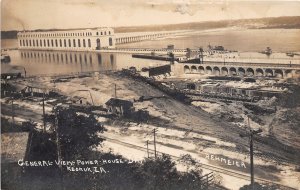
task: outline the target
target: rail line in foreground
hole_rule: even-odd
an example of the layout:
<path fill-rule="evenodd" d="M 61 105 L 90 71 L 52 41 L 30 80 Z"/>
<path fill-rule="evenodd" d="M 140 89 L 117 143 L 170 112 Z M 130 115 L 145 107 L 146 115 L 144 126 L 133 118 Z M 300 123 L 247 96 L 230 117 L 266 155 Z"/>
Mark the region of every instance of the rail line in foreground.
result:
<path fill-rule="evenodd" d="M 202 168 L 227 175 L 241 179 L 246 180 L 250 182 L 250 175 L 245 174 L 238 172 L 211 165 L 202 163 L 200 163 Z M 129 143 L 121 141 L 107 137 L 103 136 L 100 136 L 103 138 L 107 140 L 108 141 L 122 145 L 138 150 L 145 152 L 147 152 L 147 148 Z M 265 179 L 257 177 L 255 177 L 255 181 L 263 183 L 278 185 L 282 190 L 296 190 L 295 188 L 289 187 L 270 180 Z M 172 158 L 179 159 L 180 157 L 165 153 L 158 151 L 156 152 L 159 154 L 164 154 L 168 155 Z M 154 150 L 150 150 L 149 148 L 149 153 L 154 154 Z"/>

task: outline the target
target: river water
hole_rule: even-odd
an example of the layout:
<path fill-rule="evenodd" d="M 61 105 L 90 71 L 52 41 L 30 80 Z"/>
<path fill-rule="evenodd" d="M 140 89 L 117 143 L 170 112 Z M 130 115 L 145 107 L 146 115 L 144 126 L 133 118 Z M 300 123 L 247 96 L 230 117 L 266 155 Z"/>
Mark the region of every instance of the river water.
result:
<path fill-rule="evenodd" d="M 132 59 L 131 54 L 104 53 L 86 52 L 76 52 L 54 51 L 41 51 L 19 50 L 12 50 L 8 52 L 11 58 L 11 62 L 8 64 L 1 64 L 1 73 L 9 72 L 7 73 L 23 71 L 25 67 L 27 76 L 38 75 L 48 75 L 65 74 L 85 72 L 95 71 L 116 70 L 120 70 L 124 68 L 129 68 L 133 66 L 140 70 L 144 67 L 151 67 L 164 64 L 168 64 L 168 62 L 163 61 L 148 60 L 133 58 Z"/>
<path fill-rule="evenodd" d="M 131 54 L 117 53 L 76 52 L 52 51 L 41 51 L 19 50 L 10 50 L 5 53 L 10 55 L 12 61 L 8 64 L 1 64 L 1 72 L 11 72 L 22 71 L 26 68 L 27 75 L 52 74 L 63 74 L 93 71 L 114 70 L 120 70 L 123 68 L 128 68 L 133 66 L 139 69 L 144 67 L 155 66 L 168 63 L 169 62 L 132 58 Z M 221 29 L 223 30 L 196 31 L 176 37 L 160 39 L 120 45 L 117 47 L 132 47 L 155 48 L 164 48 L 170 44 L 174 44 L 176 48 L 196 48 L 200 46 L 206 48 L 208 44 L 215 45 L 221 45 L 230 50 L 247 51 L 262 51 L 268 46 L 272 48 L 274 52 L 300 52 L 300 29 L 277 29 L 243 30 Z M 17 40 L 1 40 L 2 49 L 17 47 Z"/>
<path fill-rule="evenodd" d="M 217 45 L 221 45 L 230 50 L 236 50 L 241 52 L 246 51 L 251 51 L 258 52 L 263 50 L 267 47 L 271 47 L 273 51 L 278 52 L 300 52 L 300 29 L 238 29 L 240 30 L 232 29 L 219 29 L 217 30 L 196 31 L 188 35 L 177 36 L 173 38 L 162 39 L 158 39 L 154 41 L 147 41 L 135 43 L 121 45 L 120 47 L 143 47 L 156 48 L 167 47 L 168 44 L 174 44 L 175 48 L 196 48 L 200 46 L 206 49 L 209 44 L 216 46 Z"/>

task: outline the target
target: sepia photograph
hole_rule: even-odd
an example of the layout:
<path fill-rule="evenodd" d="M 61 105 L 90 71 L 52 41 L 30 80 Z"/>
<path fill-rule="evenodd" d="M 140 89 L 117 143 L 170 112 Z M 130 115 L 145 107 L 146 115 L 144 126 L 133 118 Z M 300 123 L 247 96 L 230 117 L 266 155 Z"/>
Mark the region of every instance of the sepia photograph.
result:
<path fill-rule="evenodd" d="M 1 0 L 1 189 L 6 190 L 296 190 L 300 189 L 300 0 Z"/>

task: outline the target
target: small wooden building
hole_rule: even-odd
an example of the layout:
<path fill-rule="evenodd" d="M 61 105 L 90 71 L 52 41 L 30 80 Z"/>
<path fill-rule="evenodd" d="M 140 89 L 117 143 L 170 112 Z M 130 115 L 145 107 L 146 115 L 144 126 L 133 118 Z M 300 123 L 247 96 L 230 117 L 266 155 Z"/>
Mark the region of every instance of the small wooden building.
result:
<path fill-rule="evenodd" d="M 112 98 L 105 103 L 105 104 L 109 113 L 117 115 L 122 116 L 130 114 L 134 111 L 133 104 L 131 101 L 114 98 Z"/>

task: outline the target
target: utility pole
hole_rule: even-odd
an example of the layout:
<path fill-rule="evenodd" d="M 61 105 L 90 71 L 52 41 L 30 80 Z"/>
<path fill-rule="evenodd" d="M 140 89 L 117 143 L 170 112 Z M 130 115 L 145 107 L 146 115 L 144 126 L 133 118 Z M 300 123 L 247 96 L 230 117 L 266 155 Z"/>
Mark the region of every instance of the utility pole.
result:
<path fill-rule="evenodd" d="M 248 126 L 250 130 L 250 135 L 249 133 L 250 137 L 250 166 L 251 180 L 251 184 L 252 190 L 254 190 L 254 167 L 253 152 L 253 131 L 251 130 L 250 123 L 250 119 L 248 115 Z"/>
<path fill-rule="evenodd" d="M 58 111 L 56 106 L 55 111 L 55 123 L 54 121 L 55 129 L 56 136 L 57 152 L 57 157 L 59 165 L 58 165 L 60 170 L 61 184 L 62 190 L 66 189 L 64 187 L 63 171 L 62 166 L 61 160 L 62 161 L 61 155 L 61 151 L 59 137 L 59 130 L 58 132 L 59 128 L 58 123 L 59 123 L 58 118 L 58 113 L 57 113 Z"/>
<path fill-rule="evenodd" d="M 13 128 L 15 124 L 14 119 L 14 100 L 12 96 L 11 101 L 11 107 L 12 121 L 12 126 Z"/>
<path fill-rule="evenodd" d="M 57 155 L 59 166 L 59 167 L 62 171 L 62 166 L 60 162 L 61 162 L 61 156 L 60 143 L 59 138 L 58 127 L 59 129 L 58 124 L 58 115 L 57 113 L 58 111 L 56 107 L 55 110 L 56 108 L 55 113 L 55 127 L 56 137 L 57 151 Z"/>
<path fill-rule="evenodd" d="M 149 141 L 148 139 L 146 143 L 147 149 L 147 155 L 149 159 Z"/>
<path fill-rule="evenodd" d="M 260 129 L 256 130 L 252 130 L 250 127 L 250 123 L 249 118 L 248 116 L 248 125 L 250 129 L 250 130 L 246 135 L 242 134 L 240 134 L 240 137 L 249 137 L 250 139 L 250 166 L 251 182 L 251 189 L 254 190 L 255 190 L 254 187 L 254 161 L 253 157 L 254 155 L 253 150 L 254 152 L 253 147 L 253 139 L 254 135 L 262 132 L 262 130 Z"/>
<path fill-rule="evenodd" d="M 26 79 L 26 70 L 24 66 L 23 68 L 24 70 L 24 75 Z"/>
<path fill-rule="evenodd" d="M 157 129 L 153 129 L 154 141 L 154 148 L 155 158 L 157 158 L 156 145 L 156 135 Z"/>
<path fill-rule="evenodd" d="M 117 97 L 117 88 L 115 83 L 114 85 L 115 89 L 114 87 L 115 95 L 114 93 L 116 99 Z"/>
<path fill-rule="evenodd" d="M 43 120 L 44 130 L 44 134 L 46 131 L 46 127 L 45 114 L 45 94 L 43 91 L 43 103 L 42 101 L 43 109 Z"/>

